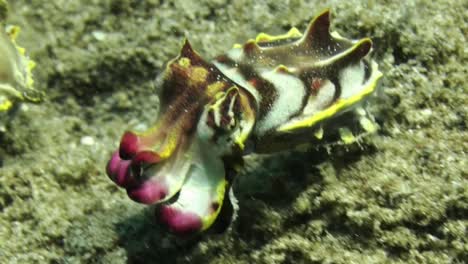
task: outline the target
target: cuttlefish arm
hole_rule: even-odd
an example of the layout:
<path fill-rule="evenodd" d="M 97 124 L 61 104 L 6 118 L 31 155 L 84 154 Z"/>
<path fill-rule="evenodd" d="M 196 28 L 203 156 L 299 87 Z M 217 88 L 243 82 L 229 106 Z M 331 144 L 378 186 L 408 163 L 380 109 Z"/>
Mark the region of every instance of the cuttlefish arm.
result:
<path fill-rule="evenodd" d="M 112 156 L 107 167 L 108 176 L 119 186 L 126 189 L 130 198 L 141 203 L 157 205 L 159 220 L 176 233 L 191 233 L 207 229 L 213 224 L 222 208 L 230 182 L 226 177 L 225 167 L 232 167 L 232 164 L 226 164 L 227 160 L 237 160 L 231 156 L 240 157 L 244 144 L 255 124 L 255 110 L 251 97 L 248 93 L 227 80 L 214 66 L 203 61 L 191 48 L 187 41 L 179 56 L 168 65 L 163 81 L 162 102 L 163 110 L 155 126 L 143 133 L 129 131 L 123 135 L 119 148 Z"/>

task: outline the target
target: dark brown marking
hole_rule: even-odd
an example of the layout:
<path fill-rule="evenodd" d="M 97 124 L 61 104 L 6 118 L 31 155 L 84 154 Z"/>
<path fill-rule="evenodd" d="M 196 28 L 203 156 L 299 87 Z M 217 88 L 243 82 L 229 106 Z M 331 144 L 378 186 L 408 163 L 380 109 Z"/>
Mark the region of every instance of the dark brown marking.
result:
<path fill-rule="evenodd" d="M 213 212 L 217 211 L 219 207 L 219 203 L 215 202 L 214 201 L 211 205 L 211 210 L 212 208 Z"/>
<path fill-rule="evenodd" d="M 252 66 L 243 64 L 244 65 L 239 65 L 238 69 L 244 78 L 255 87 L 256 90 L 258 91 L 262 98 L 260 102 L 258 102 L 259 106 L 257 117 L 257 120 L 262 120 L 267 114 L 270 110 L 272 105 L 276 101 L 278 94 L 274 85 L 260 76 L 258 74 Z"/>
<path fill-rule="evenodd" d="M 245 43 L 243 47 L 243 50 L 246 56 L 251 57 L 257 56 L 260 52 L 261 54 L 261 49 L 257 44 L 255 41 L 250 41 L 246 43 Z"/>

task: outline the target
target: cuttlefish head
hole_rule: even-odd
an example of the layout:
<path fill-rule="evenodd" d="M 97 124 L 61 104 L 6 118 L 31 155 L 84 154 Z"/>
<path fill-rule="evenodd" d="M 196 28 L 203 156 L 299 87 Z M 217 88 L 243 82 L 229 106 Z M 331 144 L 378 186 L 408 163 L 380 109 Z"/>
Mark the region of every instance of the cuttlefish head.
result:
<path fill-rule="evenodd" d="M 195 53 L 187 40 L 179 55 L 168 64 L 162 78 L 160 98 L 161 104 L 161 112 L 155 125 L 147 131 L 141 133 L 130 131 L 124 132 L 119 147 L 113 154 L 107 166 L 107 175 L 119 186 L 126 189 L 128 196 L 135 201 L 146 204 L 156 204 L 158 220 L 177 233 L 184 234 L 205 230 L 213 224 L 222 208 L 230 181 L 226 177 L 226 160 L 232 160 L 231 156 L 240 155 L 243 145 L 254 124 L 255 114 L 248 94 L 229 81 L 212 65 Z"/>

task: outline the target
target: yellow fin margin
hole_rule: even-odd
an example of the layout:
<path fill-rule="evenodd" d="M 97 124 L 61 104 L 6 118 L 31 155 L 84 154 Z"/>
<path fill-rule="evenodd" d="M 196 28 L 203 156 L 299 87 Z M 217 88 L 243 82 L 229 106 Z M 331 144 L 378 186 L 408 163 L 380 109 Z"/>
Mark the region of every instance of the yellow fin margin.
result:
<path fill-rule="evenodd" d="M 373 72 L 370 78 L 368 83 L 361 93 L 355 95 L 349 98 L 345 99 L 341 99 L 337 100 L 334 104 L 324 110 L 304 119 L 290 122 L 285 124 L 277 129 L 277 131 L 282 132 L 289 132 L 297 129 L 311 127 L 319 122 L 329 118 L 337 114 L 342 110 L 347 108 L 357 103 L 370 94 L 375 90 L 378 81 L 383 75 L 378 69 L 378 65 L 373 60 L 371 66 Z"/>
<path fill-rule="evenodd" d="M 228 182 L 226 180 L 221 180 L 216 188 L 216 201 L 217 201 L 219 205 L 215 212 L 209 215 L 202 218 L 202 227 L 200 231 L 203 231 L 207 229 L 212 226 L 214 222 L 217 218 L 220 212 L 224 202 L 225 193 L 228 186 Z"/>
<path fill-rule="evenodd" d="M 268 42 L 286 39 L 291 38 L 298 38 L 302 37 L 302 33 L 295 27 L 292 27 L 287 33 L 279 35 L 273 36 L 275 35 L 270 35 L 266 33 L 259 33 L 256 37 L 255 42 Z"/>

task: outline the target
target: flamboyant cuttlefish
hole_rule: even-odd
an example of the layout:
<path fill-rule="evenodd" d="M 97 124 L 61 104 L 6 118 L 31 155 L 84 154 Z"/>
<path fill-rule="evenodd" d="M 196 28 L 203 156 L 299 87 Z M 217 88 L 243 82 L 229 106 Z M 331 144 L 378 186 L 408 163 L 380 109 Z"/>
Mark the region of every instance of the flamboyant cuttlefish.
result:
<path fill-rule="evenodd" d="M 36 103 L 40 101 L 43 96 L 42 93 L 33 88 L 32 70 L 35 66 L 35 62 L 25 55 L 25 49 L 16 44 L 16 39 L 19 33 L 20 28 L 16 26 L 9 26 L 4 28 L 3 24 L 0 20 L 0 112 L 9 110 L 18 102 L 24 101 Z"/>
<path fill-rule="evenodd" d="M 119 148 L 112 156 L 107 166 L 107 173 L 116 184 L 126 189 L 129 197 L 137 202 L 156 205 L 158 220 L 178 234 L 187 234 L 206 230 L 216 222 L 219 215 L 225 215 L 232 208 L 229 191 L 236 169 L 242 160 L 242 155 L 249 149 L 259 152 L 268 152 L 290 148 L 306 142 L 319 142 L 324 140 L 327 133 L 337 135 L 346 144 L 353 140 L 352 130 L 335 120 L 339 117 L 351 113 L 349 119 L 368 132 L 375 128 L 365 111 L 357 106 L 374 91 L 381 74 L 376 63 L 366 57 L 371 50 L 372 43 L 369 37 L 354 41 L 342 37 L 336 32 L 329 33 L 330 16 L 328 9 L 312 20 L 304 34 L 293 28 L 285 35 L 273 36 L 262 33 L 242 45 L 236 44 L 231 50 L 209 62 L 200 57 L 186 40 L 178 56 L 168 63 L 159 83 L 161 108 L 156 124 L 146 132 L 127 131 L 122 137 Z"/>

